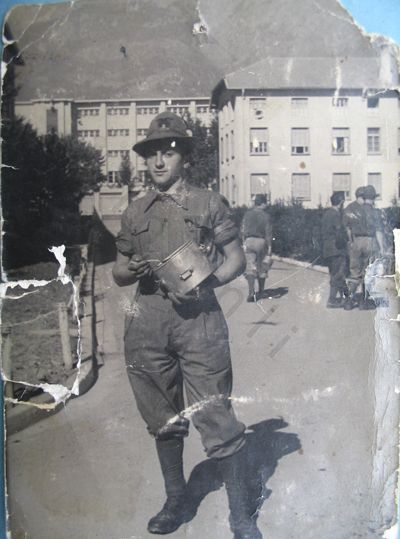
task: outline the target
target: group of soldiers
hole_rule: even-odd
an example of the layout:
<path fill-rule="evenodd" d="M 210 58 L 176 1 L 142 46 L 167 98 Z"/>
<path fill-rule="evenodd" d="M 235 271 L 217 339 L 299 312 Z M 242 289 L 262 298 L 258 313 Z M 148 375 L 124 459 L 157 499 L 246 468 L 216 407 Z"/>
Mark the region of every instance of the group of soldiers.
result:
<path fill-rule="evenodd" d="M 330 289 L 327 308 L 342 308 L 349 311 L 358 306 L 360 310 L 374 309 L 376 305 L 369 297 L 365 284 L 365 275 L 367 266 L 385 253 L 384 236 L 384 227 L 380 211 L 375 206 L 375 199 L 379 196 L 372 185 L 357 187 L 355 194 L 356 201 L 351 202 L 344 210 L 345 194 L 342 190 L 334 192 L 331 197 L 331 207 L 325 210 L 321 223 L 322 246 L 322 255 L 328 267 L 330 276 Z M 271 264 L 272 238 L 272 227 L 271 218 L 265 210 L 267 206 L 266 195 L 256 194 L 253 207 L 244 214 L 241 228 L 243 245 L 246 256 L 246 266 L 245 275 L 248 285 L 248 302 L 254 302 L 263 297 L 265 281 Z M 258 291 L 254 290 L 258 282 Z"/>
<path fill-rule="evenodd" d="M 329 268 L 330 280 L 330 292 L 326 308 L 342 308 L 346 310 L 351 310 L 357 306 L 361 310 L 371 309 L 375 307 L 374 302 L 370 299 L 365 284 L 366 267 L 385 252 L 384 237 L 384 227 L 380 211 L 374 206 L 375 200 L 378 196 L 373 185 L 357 187 L 355 194 L 356 201 L 351 202 L 344 210 L 345 193 L 340 191 L 334 192 L 331 197 L 331 207 L 325 211 L 322 221 L 323 256 Z"/>

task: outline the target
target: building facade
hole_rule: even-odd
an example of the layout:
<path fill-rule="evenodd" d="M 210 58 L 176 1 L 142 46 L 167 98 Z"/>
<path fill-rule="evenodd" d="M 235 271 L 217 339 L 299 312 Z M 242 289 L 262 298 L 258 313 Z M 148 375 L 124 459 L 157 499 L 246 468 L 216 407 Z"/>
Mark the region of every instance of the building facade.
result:
<path fill-rule="evenodd" d="M 128 158 L 134 175 L 140 182 L 144 182 L 146 171 L 145 161 L 132 150 L 133 145 L 138 141 L 144 138 L 151 121 L 159 112 L 169 110 L 181 116 L 189 115 L 194 119 L 198 119 L 205 125 L 209 125 L 211 117 L 208 97 L 191 98 L 186 97 L 177 99 L 121 100 L 88 101 L 84 100 L 41 100 L 21 101 L 15 103 L 15 114 L 22 117 L 36 129 L 39 135 L 54 132 L 60 135 L 75 135 L 101 151 L 104 158 L 103 171 L 107 178 L 109 186 L 117 186 L 119 182 L 119 173 L 122 162 Z"/>
<path fill-rule="evenodd" d="M 256 193 L 265 193 L 271 202 L 296 200 L 300 201 L 307 207 L 326 206 L 329 202 L 329 198 L 333 191 L 344 190 L 349 201 L 354 195 L 355 188 L 360 185 L 373 184 L 380 196 L 377 200 L 377 206 L 387 206 L 399 198 L 400 112 L 397 92 L 386 91 L 380 94 L 371 94 L 359 92 L 336 93 L 322 90 L 282 91 L 227 91 L 225 102 L 219 110 L 220 190 L 232 205 L 249 205 Z"/>
<path fill-rule="evenodd" d="M 228 74 L 215 88 L 212 95 L 212 104 L 218 109 L 220 158 L 220 190 L 232 205 L 249 205 L 257 193 L 265 193 L 271 202 L 301 201 L 305 207 L 327 206 L 333 191 L 345 191 L 347 201 L 352 199 L 357 186 L 372 184 L 379 194 L 376 203 L 378 207 L 388 206 L 399 199 L 400 116 L 396 51 L 383 41 L 373 49 L 367 49 L 368 56 L 356 57 L 274 57 L 265 59 L 238 71 Z"/>

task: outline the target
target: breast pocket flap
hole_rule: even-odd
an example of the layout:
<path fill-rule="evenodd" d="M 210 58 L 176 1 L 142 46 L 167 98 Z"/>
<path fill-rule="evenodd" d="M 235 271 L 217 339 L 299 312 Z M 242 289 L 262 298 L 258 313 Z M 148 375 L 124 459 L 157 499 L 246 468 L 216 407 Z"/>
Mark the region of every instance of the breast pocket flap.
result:
<path fill-rule="evenodd" d="M 135 237 L 136 236 L 140 234 L 149 230 L 150 223 L 150 219 L 146 221 L 142 222 L 135 225 L 132 231 L 132 233 Z"/>

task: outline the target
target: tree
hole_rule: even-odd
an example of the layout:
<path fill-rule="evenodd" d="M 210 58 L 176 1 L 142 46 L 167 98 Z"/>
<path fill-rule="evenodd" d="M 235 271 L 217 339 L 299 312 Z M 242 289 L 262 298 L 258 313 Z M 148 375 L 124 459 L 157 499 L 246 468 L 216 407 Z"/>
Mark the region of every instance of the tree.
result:
<path fill-rule="evenodd" d="M 189 114 L 185 119 L 189 129 L 192 131 L 194 145 L 194 149 L 191 155 L 190 162 L 191 165 L 187 172 L 188 180 L 192 183 L 199 186 L 215 188 L 218 184 L 218 121 L 214 117 L 209 128 L 203 125 L 197 117 L 194 121 Z"/>
<path fill-rule="evenodd" d="M 2 159 L 3 163 L 1 188 L 5 238 L 4 243 L 5 252 L 4 265 L 8 267 L 43 259 L 49 246 L 74 242 L 79 228 L 79 203 L 84 194 L 90 190 L 96 190 L 105 179 L 101 171 L 102 159 L 101 152 L 72 136 L 60 137 L 54 133 L 40 137 L 30 124 L 19 118 L 3 121 L 2 130 Z"/>
<path fill-rule="evenodd" d="M 122 185 L 131 185 L 133 179 L 133 175 L 134 169 L 131 164 L 129 154 L 124 154 L 121 160 L 118 176 L 119 176 L 119 183 Z"/>

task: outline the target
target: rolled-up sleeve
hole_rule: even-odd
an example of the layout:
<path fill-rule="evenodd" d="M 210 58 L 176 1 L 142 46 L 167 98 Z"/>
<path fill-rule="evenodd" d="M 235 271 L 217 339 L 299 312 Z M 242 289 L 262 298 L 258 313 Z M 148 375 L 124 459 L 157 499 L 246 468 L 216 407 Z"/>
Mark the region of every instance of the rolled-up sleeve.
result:
<path fill-rule="evenodd" d="M 125 210 L 121 218 L 121 228 L 117 235 L 116 240 L 116 247 L 118 251 L 122 254 L 126 256 L 130 256 L 134 254 L 134 251 L 132 243 L 132 239 L 130 222 L 129 217 L 128 210 Z"/>
<path fill-rule="evenodd" d="M 214 193 L 210 200 L 210 212 L 214 233 L 214 240 L 216 245 L 220 246 L 229 243 L 238 237 L 238 230 L 231 218 L 230 209 L 228 206 L 217 193 Z"/>

